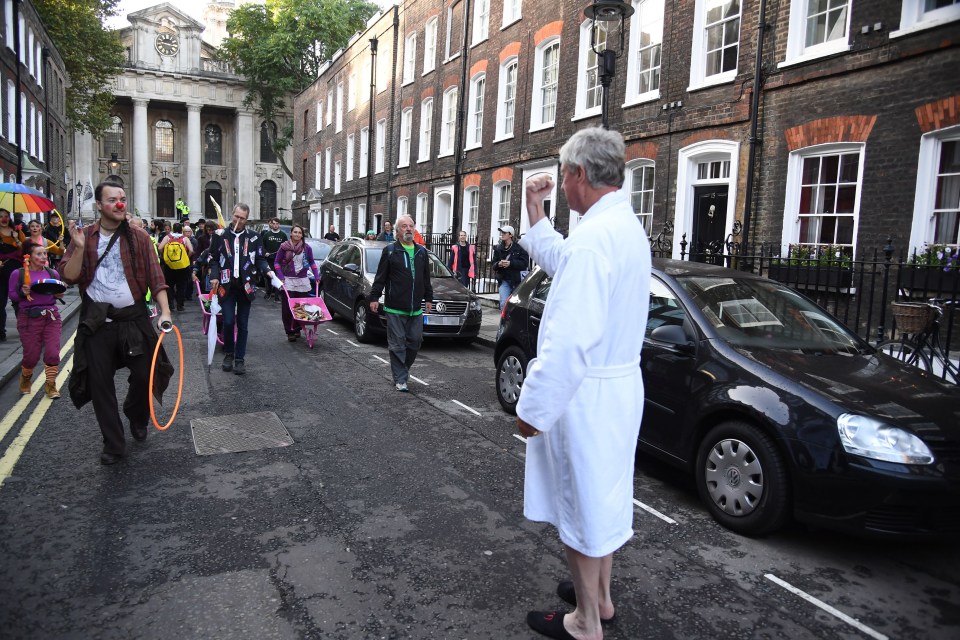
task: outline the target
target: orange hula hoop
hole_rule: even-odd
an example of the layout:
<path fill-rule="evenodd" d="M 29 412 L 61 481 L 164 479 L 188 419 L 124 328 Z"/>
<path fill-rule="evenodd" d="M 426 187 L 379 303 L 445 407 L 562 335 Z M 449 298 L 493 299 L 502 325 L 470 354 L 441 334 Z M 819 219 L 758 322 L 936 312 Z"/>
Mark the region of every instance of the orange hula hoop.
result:
<path fill-rule="evenodd" d="M 163 431 L 170 427 L 176 417 L 182 396 L 184 361 L 184 355 L 181 335 L 176 325 L 172 325 L 172 331 L 176 334 L 179 350 L 179 374 L 177 398 L 172 414 L 168 422 L 164 426 L 160 426 L 155 414 L 153 388 L 156 363 L 163 339 L 168 332 L 161 331 L 154 352 L 150 367 L 148 398 L 151 419 L 158 430 Z"/>

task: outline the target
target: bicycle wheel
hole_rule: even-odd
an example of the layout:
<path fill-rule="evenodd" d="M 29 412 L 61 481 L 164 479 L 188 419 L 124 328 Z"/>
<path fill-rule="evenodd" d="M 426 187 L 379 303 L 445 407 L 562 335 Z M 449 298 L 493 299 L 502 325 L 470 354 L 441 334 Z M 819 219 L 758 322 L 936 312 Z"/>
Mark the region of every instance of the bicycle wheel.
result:
<path fill-rule="evenodd" d="M 886 340 L 877 345 L 877 350 L 892 358 L 911 366 L 919 368 L 927 372 L 931 372 L 931 363 L 927 355 L 914 343 L 908 340 Z"/>

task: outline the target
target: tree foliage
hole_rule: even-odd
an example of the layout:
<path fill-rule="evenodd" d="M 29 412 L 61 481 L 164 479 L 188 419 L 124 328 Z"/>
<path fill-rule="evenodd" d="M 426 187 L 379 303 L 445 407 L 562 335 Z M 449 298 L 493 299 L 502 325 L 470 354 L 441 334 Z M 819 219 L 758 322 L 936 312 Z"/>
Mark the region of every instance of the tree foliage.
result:
<path fill-rule="evenodd" d="M 267 0 L 265 5 L 243 4 L 232 12 L 227 22 L 228 37 L 222 43 L 219 52 L 220 58 L 232 64 L 236 72 L 244 77 L 248 92 L 244 104 L 254 107 L 265 120 L 275 122 L 280 111 L 285 108 L 287 97 L 306 88 L 317 78 L 320 67 L 339 49 L 345 46 L 351 36 L 364 27 L 367 20 L 379 10 L 377 6 L 364 0 Z M 274 148 L 285 171 L 292 177 L 292 173 L 283 160 L 283 153 L 292 140 L 292 121 L 275 135 Z"/>
<path fill-rule="evenodd" d="M 118 0 L 32 0 L 34 5 L 53 43 L 63 60 L 70 81 L 66 93 L 67 116 L 76 131 L 89 131 L 98 137 L 109 125 L 114 98 L 111 88 L 112 79 L 122 71 L 126 56 L 118 33 L 104 28 L 104 21 L 117 13 Z"/>

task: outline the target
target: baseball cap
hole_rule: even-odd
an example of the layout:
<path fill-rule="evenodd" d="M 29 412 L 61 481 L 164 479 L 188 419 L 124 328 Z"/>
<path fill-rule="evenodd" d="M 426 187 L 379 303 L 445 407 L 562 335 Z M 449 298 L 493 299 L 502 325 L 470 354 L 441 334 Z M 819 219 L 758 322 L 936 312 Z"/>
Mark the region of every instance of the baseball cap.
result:
<path fill-rule="evenodd" d="M 500 227 L 497 229 L 502 233 L 508 233 L 512 235 L 515 235 L 515 231 L 513 226 L 509 225 L 504 225 L 506 226 Z"/>

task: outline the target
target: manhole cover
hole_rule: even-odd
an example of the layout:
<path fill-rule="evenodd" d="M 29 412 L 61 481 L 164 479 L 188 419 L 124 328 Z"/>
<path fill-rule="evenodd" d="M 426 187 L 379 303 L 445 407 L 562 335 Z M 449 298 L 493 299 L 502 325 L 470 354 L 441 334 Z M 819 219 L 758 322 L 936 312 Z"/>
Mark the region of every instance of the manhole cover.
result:
<path fill-rule="evenodd" d="M 198 455 L 208 455 L 248 451 L 287 446 L 292 445 L 294 441 L 276 414 L 271 411 L 204 418 L 192 420 L 191 425 L 195 448 Z"/>

